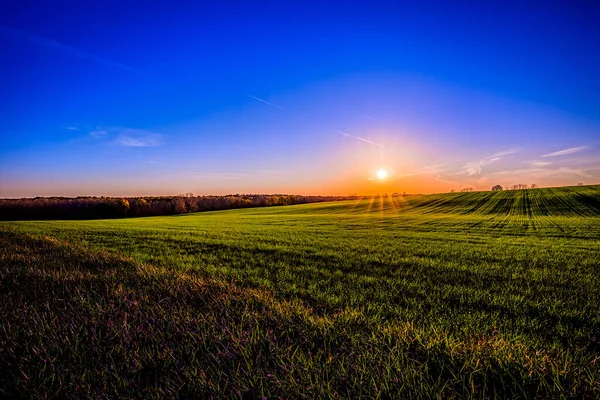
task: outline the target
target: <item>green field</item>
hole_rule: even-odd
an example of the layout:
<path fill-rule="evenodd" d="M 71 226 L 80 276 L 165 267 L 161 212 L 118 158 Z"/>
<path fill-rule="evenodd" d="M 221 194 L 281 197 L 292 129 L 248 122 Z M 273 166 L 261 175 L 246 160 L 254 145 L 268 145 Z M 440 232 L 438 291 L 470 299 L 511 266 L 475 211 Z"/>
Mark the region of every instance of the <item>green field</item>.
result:
<path fill-rule="evenodd" d="M 600 186 L 400 197 L 201 213 L 164 217 L 86 221 L 0 222 L 0 358 L 1 394 L 26 397 L 95 397 L 336 398 L 533 398 L 600 398 Z"/>

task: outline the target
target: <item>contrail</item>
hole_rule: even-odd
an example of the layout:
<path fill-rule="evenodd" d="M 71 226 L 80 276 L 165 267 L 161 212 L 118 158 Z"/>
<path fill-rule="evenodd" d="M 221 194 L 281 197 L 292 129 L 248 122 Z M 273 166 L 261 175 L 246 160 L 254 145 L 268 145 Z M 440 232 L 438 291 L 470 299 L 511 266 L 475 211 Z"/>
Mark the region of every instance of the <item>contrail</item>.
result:
<path fill-rule="evenodd" d="M 149 76 L 147 73 L 139 69 L 104 58 L 88 52 L 62 43 L 49 38 L 22 30 L 8 27 L 0 25 L 0 30 L 19 37 L 37 45 L 50 47 L 67 54 L 92 61 L 98 62 L 127 71 L 141 74 Z"/>
<path fill-rule="evenodd" d="M 247 96 L 256 100 L 264 103 L 277 108 L 282 109 L 286 109 L 283 107 L 265 100 L 249 94 L 245 93 L 243 93 Z"/>
<path fill-rule="evenodd" d="M 337 131 L 344 136 L 357 139 L 372 145 L 384 148 L 384 145 L 380 144 L 364 138 L 346 133 L 342 131 Z"/>

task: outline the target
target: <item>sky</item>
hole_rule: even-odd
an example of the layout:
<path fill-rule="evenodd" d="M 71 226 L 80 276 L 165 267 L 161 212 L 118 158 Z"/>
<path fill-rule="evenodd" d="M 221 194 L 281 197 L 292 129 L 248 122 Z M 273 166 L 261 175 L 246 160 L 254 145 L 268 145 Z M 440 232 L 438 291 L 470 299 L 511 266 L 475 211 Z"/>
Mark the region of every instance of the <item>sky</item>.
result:
<path fill-rule="evenodd" d="M 0 17 L 0 197 L 69 196 L 138 196 L 179 194 L 280 193 L 334 195 L 392 193 L 430 193 L 464 189 L 489 190 L 493 185 L 536 184 L 540 187 L 600 183 L 600 23 L 600 4 L 596 1 L 402 1 L 386 2 L 236 1 L 185 2 L 35 1 L 2 1 Z M 376 176 L 381 168 L 389 173 L 383 181 Z"/>

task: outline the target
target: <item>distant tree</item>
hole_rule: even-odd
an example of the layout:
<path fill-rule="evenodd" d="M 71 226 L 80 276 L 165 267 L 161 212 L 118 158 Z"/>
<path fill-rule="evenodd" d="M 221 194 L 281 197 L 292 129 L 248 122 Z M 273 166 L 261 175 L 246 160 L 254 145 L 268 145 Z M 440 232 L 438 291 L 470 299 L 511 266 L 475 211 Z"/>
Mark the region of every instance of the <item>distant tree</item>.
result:
<path fill-rule="evenodd" d="M 490 189 L 493 191 L 498 191 L 503 190 L 503 187 L 500 185 L 495 185 Z"/>
<path fill-rule="evenodd" d="M 532 189 L 537 188 L 538 185 L 534 183 L 530 185 L 531 190 Z"/>
<path fill-rule="evenodd" d="M 187 211 L 186 203 L 185 200 L 183 198 L 178 198 L 174 201 L 173 208 L 174 213 L 179 214 L 188 212 Z"/>
<path fill-rule="evenodd" d="M 449 192 L 454 193 L 455 191 L 455 189 L 453 189 Z"/>
<path fill-rule="evenodd" d="M 464 188 L 460 191 L 465 192 L 472 192 L 474 189 L 470 187 L 466 187 L 468 188 Z"/>
<path fill-rule="evenodd" d="M 392 197 L 400 197 L 401 196 L 400 193 L 396 192 L 394 193 L 393 193 Z"/>
<path fill-rule="evenodd" d="M 518 184 L 513 184 L 511 187 L 512 190 L 518 190 L 520 188 Z"/>
<path fill-rule="evenodd" d="M 150 212 L 150 205 L 146 200 L 142 198 L 137 198 L 139 199 L 135 199 L 130 202 L 131 206 L 130 212 L 137 216 L 144 216 L 149 214 Z"/>
<path fill-rule="evenodd" d="M 583 184 L 584 183 L 580 182 L 579 181 L 578 186 L 583 186 Z"/>
<path fill-rule="evenodd" d="M 117 199 L 116 205 L 117 211 L 118 209 L 119 214 L 126 215 L 128 214 L 130 208 L 130 204 L 128 200 L 123 198 L 118 200 Z"/>

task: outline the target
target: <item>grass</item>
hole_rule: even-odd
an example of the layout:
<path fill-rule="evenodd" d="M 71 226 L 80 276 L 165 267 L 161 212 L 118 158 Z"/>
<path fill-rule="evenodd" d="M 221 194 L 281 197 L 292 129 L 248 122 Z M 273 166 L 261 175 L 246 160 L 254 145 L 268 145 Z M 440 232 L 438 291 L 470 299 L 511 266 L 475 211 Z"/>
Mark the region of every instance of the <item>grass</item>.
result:
<path fill-rule="evenodd" d="M 523 191 L 480 192 L 339 202 L 191 214 L 179 216 L 95 221 L 49 221 L 1 223 L 0 255 L 0 389 L 4 395 L 28 397 L 119 397 L 374 398 L 598 398 L 600 388 L 600 185 Z"/>

